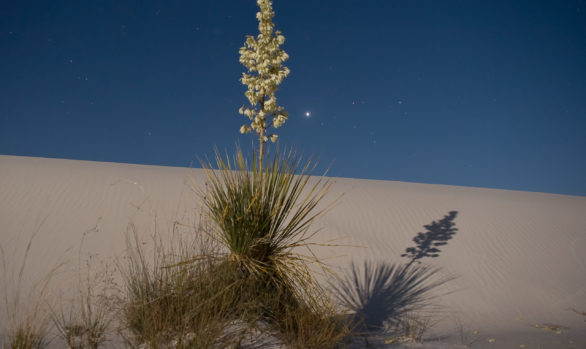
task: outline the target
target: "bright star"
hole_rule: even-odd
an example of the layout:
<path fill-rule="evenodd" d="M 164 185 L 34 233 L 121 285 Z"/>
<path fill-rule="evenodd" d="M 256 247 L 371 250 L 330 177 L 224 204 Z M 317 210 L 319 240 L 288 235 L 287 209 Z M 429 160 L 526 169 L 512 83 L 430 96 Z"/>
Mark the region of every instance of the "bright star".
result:
<path fill-rule="evenodd" d="M 306 111 L 305 114 L 305 115 L 307 118 L 311 117 L 311 112 L 310 111 Z"/>

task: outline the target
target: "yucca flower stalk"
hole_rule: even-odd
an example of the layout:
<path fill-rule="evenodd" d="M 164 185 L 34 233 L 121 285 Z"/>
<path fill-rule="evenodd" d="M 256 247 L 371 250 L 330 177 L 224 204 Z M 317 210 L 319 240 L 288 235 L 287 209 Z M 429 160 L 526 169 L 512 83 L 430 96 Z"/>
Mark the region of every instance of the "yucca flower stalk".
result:
<path fill-rule="evenodd" d="M 250 107 L 243 106 L 239 109 L 239 113 L 245 115 L 252 121 L 250 125 L 241 125 L 240 133 L 256 132 L 259 137 L 259 164 L 261 164 L 264 156 L 263 144 L 270 139 L 274 143 L 278 136 L 274 133 L 266 133 L 269 127 L 277 128 L 283 125 L 287 119 L 288 114 L 283 107 L 277 105 L 275 94 L 278 86 L 290 72 L 289 68 L 283 66 L 283 62 L 289 58 L 288 54 L 279 47 L 285 42 L 285 38 L 280 31 L 273 32 L 274 26 L 272 20 L 274 16 L 271 0 L 256 0 L 260 10 L 256 16 L 259 22 L 259 33 L 256 39 L 252 36 L 247 36 L 244 46 L 239 49 L 240 61 L 247 69 L 240 80 L 248 89 L 245 94 L 250 104 Z M 268 122 L 271 116 L 270 125 Z"/>

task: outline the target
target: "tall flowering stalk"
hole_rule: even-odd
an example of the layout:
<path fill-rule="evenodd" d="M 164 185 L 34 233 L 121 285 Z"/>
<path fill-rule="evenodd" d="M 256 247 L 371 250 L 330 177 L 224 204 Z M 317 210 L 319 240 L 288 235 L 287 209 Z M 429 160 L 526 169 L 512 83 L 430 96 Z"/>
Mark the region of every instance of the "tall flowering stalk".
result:
<path fill-rule="evenodd" d="M 277 128 L 283 125 L 287 119 L 288 114 L 283 107 L 277 105 L 275 94 L 277 87 L 290 72 L 289 68 L 283 66 L 283 62 L 289 58 L 288 54 L 278 47 L 285 42 L 285 38 L 278 30 L 273 33 L 274 27 L 272 20 L 274 14 L 271 1 L 267 0 L 256 0 L 260 10 L 256 16 L 259 22 L 259 34 L 256 39 L 252 36 L 248 35 L 244 44 L 240 49 L 240 62 L 249 70 L 242 75 L 241 82 L 249 87 L 245 94 L 251 106 L 242 106 L 238 112 L 248 117 L 251 121 L 250 125 L 241 125 L 240 132 L 244 134 L 253 131 L 258 134 L 260 146 L 259 153 L 259 164 L 261 164 L 264 155 L 263 146 L 269 139 L 274 143 L 278 136 L 274 133 L 266 133 L 269 127 Z"/>

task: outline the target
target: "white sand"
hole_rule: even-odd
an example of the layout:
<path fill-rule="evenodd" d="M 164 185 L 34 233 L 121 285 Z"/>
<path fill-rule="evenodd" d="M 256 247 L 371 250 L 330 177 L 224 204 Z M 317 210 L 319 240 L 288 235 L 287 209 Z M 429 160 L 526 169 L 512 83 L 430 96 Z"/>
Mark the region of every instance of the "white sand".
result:
<path fill-rule="evenodd" d="M 586 197 L 385 181 L 333 178 L 334 183 L 328 197 L 332 200 L 343 194 L 331 211 L 315 225 L 322 230 L 313 239 L 319 243 L 334 239 L 344 247 L 316 247 L 316 254 L 344 272 L 352 260 L 360 264 L 366 259 L 381 263 L 407 262 L 399 256 L 415 243 L 411 240 L 419 232 L 425 232 L 424 226 L 441 219 L 451 211 L 459 212 L 453 221 L 458 231 L 441 249 L 438 258 L 424 258 L 421 262 L 442 268 L 441 274 L 457 277 L 438 290 L 434 304 L 441 307 L 434 315 L 440 321 L 429 333 L 429 338 L 452 344 L 460 343 L 459 324 L 468 333 L 469 341 L 476 340 L 471 347 L 518 348 L 524 344 L 526 348 L 586 347 L 586 318 L 569 309 L 586 312 Z M 145 239 L 154 231 L 155 221 L 160 232 L 166 232 L 175 221 L 190 224 L 197 220 L 198 199 L 191 191 L 190 177 L 203 186 L 204 178 L 203 170 L 193 169 L 11 156 L 0 156 L 0 243 L 6 257 L 8 269 L 17 266 L 31 234 L 39 226 L 39 231 L 33 242 L 26 270 L 27 288 L 61 262 L 69 263 L 60 270 L 76 269 L 82 239 L 81 256 L 92 255 L 93 261 L 103 261 L 122 253 L 124 248 L 124 233 L 129 222 L 134 222 Z M 533 327 L 545 323 L 563 326 L 562 334 Z M 439 343 L 433 342 L 415 347 L 438 347 Z M 5 313 L 0 312 L 0 322 L 6 324 Z M 7 276 L 3 274 L 2 285 L 7 285 Z M 72 284 L 62 283 L 61 287 L 71 288 Z"/>

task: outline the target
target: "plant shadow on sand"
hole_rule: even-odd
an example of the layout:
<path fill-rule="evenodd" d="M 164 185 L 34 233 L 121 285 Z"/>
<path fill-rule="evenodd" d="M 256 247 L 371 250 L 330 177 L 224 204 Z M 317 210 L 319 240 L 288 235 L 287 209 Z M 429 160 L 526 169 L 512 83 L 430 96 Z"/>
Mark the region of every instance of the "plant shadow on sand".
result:
<path fill-rule="evenodd" d="M 393 332 L 414 313 L 429 308 L 432 299 L 440 296 L 431 292 L 455 277 L 439 275 L 440 268 L 422 264 L 419 260 L 425 257 L 438 257 L 440 251 L 437 247 L 445 245 L 457 231 L 454 221 L 458 211 L 452 211 L 442 219 L 425 226 L 426 232 L 417 234 L 413 240 L 417 246 L 407 248 L 405 254 L 400 255 L 411 260 L 406 263 L 394 263 L 365 261 L 361 267 L 353 262 L 348 273 L 337 282 L 331 284 L 334 294 L 343 306 L 352 312 L 351 320 L 359 333 L 370 333 L 384 331 L 389 331 Z"/>
<path fill-rule="evenodd" d="M 446 245 L 448 240 L 452 239 L 453 235 L 457 232 L 454 221 L 457 215 L 458 211 L 450 211 L 444 218 L 438 221 L 434 221 L 430 224 L 423 227 L 427 229 L 426 233 L 419 232 L 413 239 L 417 246 L 407 248 L 405 253 L 400 256 L 411 258 L 410 265 L 422 258 L 427 257 L 435 258 L 439 256 L 439 252 L 442 252 L 436 247 Z"/>

